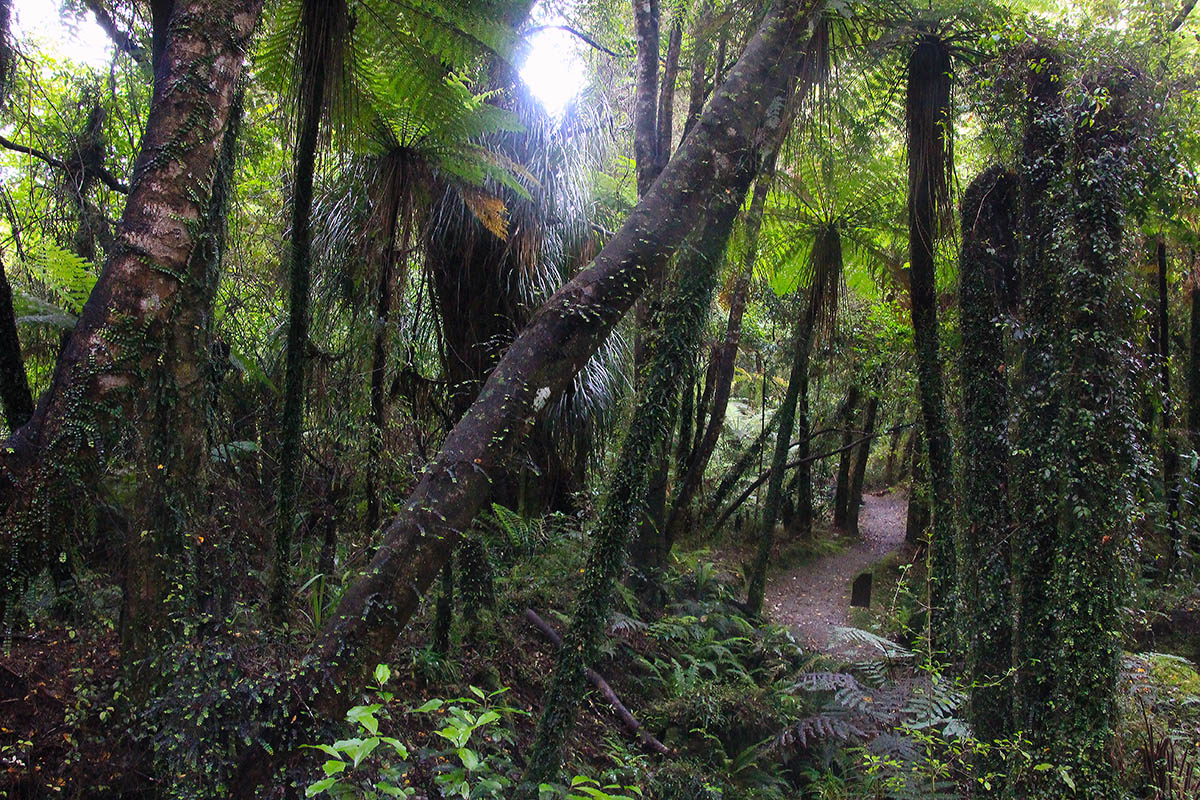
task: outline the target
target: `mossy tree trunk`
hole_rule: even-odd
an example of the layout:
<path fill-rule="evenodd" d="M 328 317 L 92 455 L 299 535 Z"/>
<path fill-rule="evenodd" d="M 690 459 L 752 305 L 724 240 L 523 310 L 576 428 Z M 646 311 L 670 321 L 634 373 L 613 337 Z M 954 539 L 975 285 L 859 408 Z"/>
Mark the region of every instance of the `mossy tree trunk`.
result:
<path fill-rule="evenodd" d="M 1191 300 L 1189 328 L 1189 346 L 1187 379 L 1188 391 L 1187 426 L 1191 450 L 1200 452 L 1200 277 L 1197 273 L 1196 251 L 1192 249 L 1190 253 L 1190 273 L 1189 277 Z"/>
<path fill-rule="evenodd" d="M 1160 432 L 1160 447 L 1163 488 L 1167 517 L 1166 521 L 1172 552 L 1172 560 L 1177 561 L 1183 554 L 1183 541 L 1179 522 L 1178 447 L 1173 430 L 1174 414 L 1173 401 L 1171 393 L 1169 325 L 1168 255 L 1165 241 L 1160 238 L 1155 242 L 1157 306 L 1155 317 L 1155 359 L 1158 372 L 1159 393 L 1161 397 Z"/>
<path fill-rule="evenodd" d="M 962 387 L 962 502 L 963 524 L 960 536 L 959 571 L 962 619 L 970 696 L 967 715 L 976 736 L 984 743 L 1013 736 L 1012 685 L 1007 678 L 1012 665 L 1011 539 L 1012 519 L 1009 503 L 1009 410 L 1004 323 L 1006 296 L 1004 288 L 1016 272 L 1017 244 L 1015 235 L 1018 193 L 1017 177 L 1001 167 L 992 167 L 973 181 L 963 195 L 961 214 L 962 226 L 959 266 L 962 350 L 960 364 Z M 985 769 L 1003 771 L 1002 760 L 989 759 Z"/>
<path fill-rule="evenodd" d="M 919 429 L 914 429 L 910 436 L 910 489 L 906 517 L 906 527 L 905 540 L 911 545 L 918 545 L 926 540 L 926 536 L 931 519 L 929 499 L 929 487 L 926 474 L 926 453 L 923 442 L 923 437 Z"/>
<path fill-rule="evenodd" d="M 1053 763 L 1070 767 L 1079 794 L 1097 799 L 1119 796 L 1109 750 L 1117 721 L 1117 685 L 1121 653 L 1119 632 L 1127 582 L 1123 564 L 1129 540 L 1128 518 L 1134 504 L 1128 488 L 1133 435 L 1120 311 L 1118 307 L 1127 169 L 1126 88 L 1119 77 L 1085 83 L 1086 100 L 1075 111 L 1073 187 L 1073 260 L 1062 280 L 1070 346 L 1060 370 L 1062 449 L 1058 462 L 1058 539 L 1049 594 L 1054 604 L 1055 649 L 1047 665 L 1051 676 Z M 1093 91 L 1110 98 L 1103 108 L 1092 104 Z"/>
<path fill-rule="evenodd" d="M 690 268 L 677 270 L 675 281 L 669 288 L 650 348 L 646 374 L 596 526 L 580 592 L 576 596 L 572 620 L 559 651 L 555 673 L 544 701 L 524 780 L 526 797 L 535 797 L 538 784 L 556 779 L 565 743 L 573 728 L 586 679 L 585 673 L 597 656 L 608 618 L 613 588 L 624 567 L 625 550 L 629 535 L 651 498 L 647 481 L 663 441 L 669 440 L 671 410 L 687 360 L 698 350 L 719 272 L 724 247 L 741 203 L 741 196 L 732 194 L 716 200 L 695 246 L 699 254 Z M 742 168 L 748 173 L 754 168 L 748 164 Z"/>
<path fill-rule="evenodd" d="M 1035 49 L 1028 55 L 1031 66 L 1026 78 L 1025 130 L 1019 175 L 1021 247 L 1019 269 L 1022 290 L 1020 321 L 1024 334 L 1012 393 L 1018 405 L 1012 473 L 1013 520 L 1012 563 L 1016 625 L 1013 634 L 1015 727 L 1025 732 L 1035 747 L 1046 747 L 1050 714 L 1048 671 L 1053 654 L 1053 623 L 1062 605 L 1050 593 L 1050 579 L 1057 534 L 1057 514 L 1053 491 L 1047 488 L 1048 477 L 1057 473 L 1061 463 L 1058 426 L 1060 398 L 1053 380 L 1065 350 L 1061 302 L 1063 259 L 1061 239 L 1066 226 L 1064 215 L 1070 196 L 1064 183 L 1066 120 L 1061 98 L 1062 77 L 1056 55 L 1048 51 Z"/>

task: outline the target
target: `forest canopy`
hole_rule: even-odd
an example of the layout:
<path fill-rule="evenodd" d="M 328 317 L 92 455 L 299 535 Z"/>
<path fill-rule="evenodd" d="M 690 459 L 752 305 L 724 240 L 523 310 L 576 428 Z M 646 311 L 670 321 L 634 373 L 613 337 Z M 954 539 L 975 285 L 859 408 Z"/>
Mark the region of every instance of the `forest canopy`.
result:
<path fill-rule="evenodd" d="M 1200 798 L 1200 132 L 1200 16 L 1194 0 L 867 0 L 0 0 L 0 797 L 338 797 L 725 800 L 805 798 Z"/>

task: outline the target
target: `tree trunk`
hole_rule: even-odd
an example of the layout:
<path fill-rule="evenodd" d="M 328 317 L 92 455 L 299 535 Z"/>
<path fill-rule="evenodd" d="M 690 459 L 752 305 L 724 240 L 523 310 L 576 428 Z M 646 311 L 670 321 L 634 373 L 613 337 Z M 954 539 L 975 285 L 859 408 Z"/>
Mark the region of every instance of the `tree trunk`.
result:
<path fill-rule="evenodd" d="M 910 491 L 906 519 L 906 542 L 912 545 L 918 545 L 924 541 L 931 519 L 929 500 L 929 488 L 926 476 L 924 443 L 919 429 L 915 429 L 910 435 L 911 472 Z"/>
<path fill-rule="evenodd" d="M 789 4 L 773 8 L 722 88 L 664 172 L 589 266 L 556 292 L 527 325 L 492 372 L 477 401 L 446 438 L 441 451 L 428 466 L 401 513 L 388 526 L 381 547 L 363 574 L 349 585 L 335 614 L 314 643 L 308 667 L 294 680 L 295 698 L 306 698 L 282 712 L 280 724 L 261 733 L 276 755 L 270 758 L 260 744 L 242 756 L 234 795 L 248 798 L 270 774 L 278 758 L 302 741 L 316 717 L 339 717 L 352 700 L 347 688 L 357 686 L 389 649 L 466 528 L 490 496 L 491 477 L 523 437 L 528 425 L 571 380 L 695 225 L 702 207 L 713 194 L 729 192 L 740 197 L 745 191 L 745 163 L 754 156 L 755 143 L 774 134 L 782 119 L 766 112 L 786 99 L 813 3 L 796 7 Z"/>
<path fill-rule="evenodd" d="M 807 293 L 798 298 L 798 312 L 792 338 L 792 361 L 788 384 L 780 410 L 772 466 L 759 534 L 756 557 L 751 568 L 747 599 L 748 608 L 754 615 L 761 613 L 765 590 L 766 576 L 774 541 L 774 528 L 779 515 L 783 492 L 784 468 L 787 462 L 802 385 L 807 386 L 808 359 L 820 288 L 815 278 Z"/>
<path fill-rule="evenodd" d="M 213 312 L 223 253 L 242 109 L 242 92 L 235 97 L 217 165 L 210 203 L 203 220 L 201 239 L 192 254 L 187 273 L 191 277 L 181 291 L 179 307 L 159 361 L 160 369 L 152 374 L 134 407 L 147 432 L 135 444 L 133 463 L 136 478 L 126 545 L 123 602 L 120 619 L 121 655 L 136 699 L 145 699 L 164 670 L 156 660 L 165 656 L 171 639 L 187 631 L 185 623 L 198 608 L 199 591 L 209 577 L 208 570 L 225 543 L 204 538 L 212 437 L 209 426 L 215 398 L 211 361 Z"/>
<path fill-rule="evenodd" d="M 1159 388 L 1161 395 L 1161 436 L 1160 447 L 1168 529 L 1173 561 L 1183 556 L 1183 544 L 1179 521 L 1178 448 L 1174 439 L 1173 426 L 1174 413 L 1170 377 L 1168 262 L 1166 242 L 1159 238 L 1156 244 L 1157 286 L 1156 342 L 1157 346 L 1156 358 L 1159 374 Z"/>
<path fill-rule="evenodd" d="M 1025 732 L 1036 748 L 1049 747 L 1050 704 L 1049 663 L 1054 657 L 1054 626 L 1062 603 L 1049 592 L 1057 537 L 1057 510 L 1045 476 L 1058 474 L 1062 457 L 1057 428 L 1061 399 L 1054 379 L 1065 352 L 1061 283 L 1066 266 L 1056 238 L 1066 225 L 1065 214 L 1072 197 L 1062 184 L 1066 156 L 1063 132 L 1068 125 L 1060 97 L 1062 77 L 1058 60 L 1051 51 L 1033 50 L 1029 63 L 1039 65 L 1027 74 L 1024 142 L 1022 146 L 1020 228 L 1023 242 L 1020 257 L 1022 348 L 1012 394 L 1018 404 L 1012 471 L 1013 531 L 1012 564 L 1016 624 L 1014 628 L 1014 714 L 1016 727 Z"/>
<path fill-rule="evenodd" d="M 1190 277 L 1191 293 L 1189 358 L 1188 363 L 1188 399 L 1187 422 L 1191 449 L 1200 453 L 1200 275 L 1197 271 L 1196 252 L 1193 248 L 1191 252 Z"/>
<path fill-rule="evenodd" d="M 749 288 L 757 256 L 759 236 L 767 197 L 774 181 L 776 154 L 774 150 L 766 156 L 744 219 L 746 243 L 741 266 L 731 299 L 724 341 L 714 354 L 715 370 L 710 413 L 706 413 L 707 422 L 699 446 L 693 453 L 679 484 L 670 518 L 667 523 L 668 538 L 674 539 L 686 523 L 689 507 L 701 485 L 705 471 L 714 451 L 723 427 L 736 366 L 736 360 L 742 323 L 749 293 Z"/>
<path fill-rule="evenodd" d="M 563 747 L 573 728 L 588 666 L 595 661 L 608 617 L 613 588 L 623 569 L 628 533 L 651 498 L 647 478 L 663 441 L 669 441 L 671 411 L 685 365 L 701 344 L 705 322 L 717 282 L 723 251 L 756 164 L 747 158 L 735 183 L 739 190 L 714 199 L 695 247 L 696 262 L 677 270 L 675 280 L 669 290 L 655 340 L 651 344 L 651 360 L 596 527 L 580 591 L 576 597 L 572 621 L 558 655 L 555 673 L 546 696 L 523 782 L 525 797 L 536 798 L 536 786 L 555 779 L 561 764 Z"/>
<path fill-rule="evenodd" d="M 854 463 L 849 486 L 845 530 L 853 537 L 858 537 L 859 533 L 858 525 L 866 470 L 873 440 L 868 439 L 854 453 Z M 866 418 L 862 435 L 869 437 L 874 435 L 877 415 L 880 400 L 877 394 L 872 394 L 868 401 L 866 409 Z"/>
<path fill-rule="evenodd" d="M 948 206 L 947 145 L 950 123 L 950 79 L 952 66 L 948 46 L 932 34 L 921 39 L 909 60 L 907 97 L 908 183 L 911 318 L 914 331 L 918 383 L 928 454 L 932 519 L 929 578 L 930 604 L 930 636 L 935 650 L 948 652 L 954 649 L 953 621 L 956 604 L 956 571 L 951 446 L 947 425 L 937 315 L 936 275 L 934 257 L 940 214 Z"/>
<path fill-rule="evenodd" d="M 301 474 L 301 445 L 305 404 L 305 366 L 310 323 L 311 243 L 311 224 L 314 178 L 320 125 L 324 112 L 324 93 L 329 66 L 322 51 L 312 62 L 310 74 L 303 76 L 309 91 L 303 93 L 299 132 L 295 147 L 294 180 L 291 213 L 288 318 L 286 333 L 286 359 L 281 420 L 274 567 L 270 597 L 272 612 L 277 619 L 283 619 L 291 593 L 290 578 L 292 541 Z"/>
<path fill-rule="evenodd" d="M 961 208 L 962 238 L 959 264 L 962 350 L 961 354 L 963 442 L 962 477 L 963 528 L 960 541 L 960 573 L 964 637 L 970 690 L 968 717 L 979 740 L 990 742 L 1013 737 L 1012 691 L 1006 679 L 1012 665 L 1011 539 L 1012 523 L 1008 493 L 1009 457 L 1009 411 L 1004 330 L 999 320 L 1006 310 L 997 286 L 998 277 L 1015 274 L 1017 253 L 1016 227 L 1017 177 L 997 166 L 981 174 L 965 191 Z M 986 770 L 1003 770 L 1003 758 L 987 756 Z"/>
<path fill-rule="evenodd" d="M 23 361 L 12 299 L 12 290 L 5 273 L 4 265 L 0 260 L 0 400 L 3 404 L 4 418 L 10 432 L 15 431 L 27 422 L 33 413 L 33 402 Z"/>
<path fill-rule="evenodd" d="M 832 521 L 835 529 L 846 530 L 849 502 L 850 471 L 852 460 L 852 451 L 848 449 L 843 451 L 840 457 L 836 478 Z M 841 418 L 842 426 L 842 446 L 847 447 L 857 434 L 856 424 L 860 401 L 860 387 L 853 383 L 849 388 L 846 400 L 842 408 Z"/>
<path fill-rule="evenodd" d="M 164 345 L 179 340 L 180 311 L 192 285 L 203 282 L 208 263 L 194 257 L 211 197 L 224 132 L 229 121 L 249 39 L 260 12 L 260 0 L 178 0 L 176 13 L 190 23 L 174 27 L 166 39 L 133 181 L 113 251 L 57 363 L 50 387 L 44 392 L 32 417 L 0 447 L 0 504 L 5 514 L 0 542 L 0 604 L 32 572 L 39 570 L 59 539 L 79 529 L 79 516 L 88 508 L 107 453 L 135 419 L 139 428 L 151 424 L 137 413 L 147 380 L 158 382 Z"/>

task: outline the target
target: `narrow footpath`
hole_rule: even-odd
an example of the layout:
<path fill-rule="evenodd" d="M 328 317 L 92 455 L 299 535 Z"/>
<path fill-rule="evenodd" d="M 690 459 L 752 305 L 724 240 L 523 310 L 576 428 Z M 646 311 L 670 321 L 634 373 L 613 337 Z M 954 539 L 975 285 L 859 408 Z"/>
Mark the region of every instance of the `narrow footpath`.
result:
<path fill-rule="evenodd" d="M 776 577 L 768 583 L 765 601 L 767 615 L 775 622 L 789 626 L 802 646 L 826 652 L 842 652 L 843 646 L 830 640 L 834 628 L 848 625 L 852 583 L 857 576 L 903 546 L 905 538 L 907 499 L 903 493 L 888 490 L 878 494 L 865 494 L 859 524 L 861 538 L 841 552 L 809 562 Z"/>

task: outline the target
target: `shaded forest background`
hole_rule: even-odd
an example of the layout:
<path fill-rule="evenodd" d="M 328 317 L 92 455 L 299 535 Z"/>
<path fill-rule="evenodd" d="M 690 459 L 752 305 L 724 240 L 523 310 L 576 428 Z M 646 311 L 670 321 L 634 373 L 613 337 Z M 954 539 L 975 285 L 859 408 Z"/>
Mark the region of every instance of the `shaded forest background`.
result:
<path fill-rule="evenodd" d="M 63 24 L 97 24 L 112 50 L 103 67 L 19 32 L 12 0 L 0 0 L 0 390 L 6 437 L 0 449 L 0 794 L 11 797 L 209 797 L 628 798 L 1200 798 L 1200 639 L 1200 451 L 1200 87 L 1195 0 L 956 3 L 546 0 L 66 0 Z M 779 574 L 856 546 L 865 492 L 907 498 L 906 545 L 875 566 L 873 602 L 833 632 L 844 647 L 799 641 L 766 601 Z M 540 35 L 570 36 L 584 89 L 565 108 L 548 110 L 520 74 Z"/>

